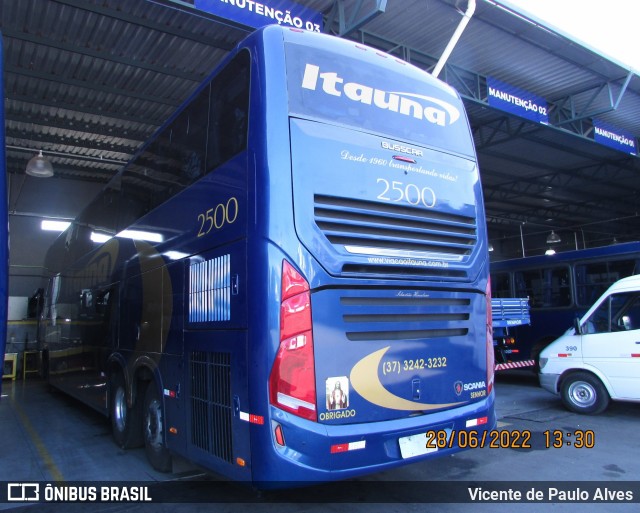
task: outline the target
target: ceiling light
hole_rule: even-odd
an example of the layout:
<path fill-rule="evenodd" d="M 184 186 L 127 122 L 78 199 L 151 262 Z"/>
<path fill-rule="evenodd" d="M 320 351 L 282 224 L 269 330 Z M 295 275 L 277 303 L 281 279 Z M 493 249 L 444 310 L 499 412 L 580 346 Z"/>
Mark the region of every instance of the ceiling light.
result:
<path fill-rule="evenodd" d="M 47 158 L 43 156 L 42 150 L 40 150 L 38 155 L 31 158 L 27 164 L 26 169 L 26 174 L 31 176 L 44 178 L 53 176 L 53 168 L 51 162 Z"/>
<path fill-rule="evenodd" d="M 52 220 L 42 220 L 41 225 L 41 229 L 47 231 L 53 231 L 62 232 L 66 230 L 69 226 L 71 222 Z"/>
<path fill-rule="evenodd" d="M 545 253 L 546 256 L 551 256 L 556 254 L 556 251 L 554 249 L 550 248 L 546 250 Z"/>
<path fill-rule="evenodd" d="M 154 232 L 150 232 L 134 230 L 125 230 L 115 235 L 118 237 L 144 241 L 155 242 L 163 242 L 163 238 L 162 234 Z"/>
<path fill-rule="evenodd" d="M 547 244 L 552 244 L 561 242 L 561 238 L 552 230 L 550 234 L 548 236 L 546 240 Z"/>
<path fill-rule="evenodd" d="M 90 237 L 90 238 L 93 242 L 100 243 L 104 243 L 111 239 L 112 235 L 96 232 L 91 232 Z"/>

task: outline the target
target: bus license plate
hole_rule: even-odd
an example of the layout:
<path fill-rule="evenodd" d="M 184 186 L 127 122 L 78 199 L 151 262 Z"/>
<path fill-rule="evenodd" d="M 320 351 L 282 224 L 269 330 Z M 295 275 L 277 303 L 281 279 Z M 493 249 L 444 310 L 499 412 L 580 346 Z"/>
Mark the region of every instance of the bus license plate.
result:
<path fill-rule="evenodd" d="M 438 451 L 438 447 L 427 447 L 427 440 L 426 433 L 422 433 L 418 434 L 405 437 L 399 438 L 399 445 L 402 458 L 405 459 Z M 451 435 L 451 429 L 445 429 L 447 435 Z M 435 445 L 435 440 L 432 438 L 431 445 Z"/>

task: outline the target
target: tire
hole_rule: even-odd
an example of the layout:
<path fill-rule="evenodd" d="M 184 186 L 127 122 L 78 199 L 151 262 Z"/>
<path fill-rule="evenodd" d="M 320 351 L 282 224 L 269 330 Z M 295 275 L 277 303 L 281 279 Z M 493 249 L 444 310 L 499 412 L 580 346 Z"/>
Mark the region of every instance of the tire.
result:
<path fill-rule="evenodd" d="M 115 443 L 120 447 L 124 449 L 128 449 L 142 446 L 143 442 L 142 431 L 142 418 L 141 401 L 137 397 L 132 408 L 127 405 L 127 390 L 124 377 L 120 372 L 113 374 L 110 380 L 110 414 L 112 429 L 112 433 Z"/>
<path fill-rule="evenodd" d="M 162 400 L 158 393 L 156 385 L 153 381 L 147 386 L 145 395 L 144 408 L 143 435 L 146 455 L 153 468 L 160 472 L 169 472 L 172 467 L 172 458 L 166 444 L 165 433 L 165 420 Z"/>
<path fill-rule="evenodd" d="M 562 401 L 566 408 L 574 412 L 582 414 L 598 414 L 603 412 L 608 406 L 610 399 L 609 394 L 600 380 L 595 376 L 586 372 L 575 372 L 563 379 L 561 386 L 561 395 Z"/>

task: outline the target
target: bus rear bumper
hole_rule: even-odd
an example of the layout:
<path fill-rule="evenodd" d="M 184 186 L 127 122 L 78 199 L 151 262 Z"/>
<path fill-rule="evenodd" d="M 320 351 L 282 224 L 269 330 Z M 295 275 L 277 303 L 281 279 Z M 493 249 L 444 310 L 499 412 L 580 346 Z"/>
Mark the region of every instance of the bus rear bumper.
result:
<path fill-rule="evenodd" d="M 310 422 L 273 408 L 272 413 L 270 439 L 258 443 L 269 443 L 273 450 L 262 451 L 261 461 L 253 461 L 252 473 L 255 487 L 264 489 L 303 486 L 325 481 L 345 479 L 376 472 L 402 465 L 448 455 L 474 446 L 473 440 L 480 440 L 482 432 L 495 428 L 494 392 L 484 400 L 451 410 L 393 420 L 355 424 L 332 425 Z M 443 433 L 456 434 L 466 430 L 471 436 L 455 436 L 455 442 L 422 454 L 415 454 L 400 449 L 400 439 L 411 437 L 419 441 L 414 445 L 427 444 L 427 431 L 432 431 L 443 440 Z M 277 426 L 281 427 L 286 446 L 277 445 L 274 433 Z M 468 440 L 463 447 L 456 442 Z M 476 432 L 479 436 L 474 438 Z"/>

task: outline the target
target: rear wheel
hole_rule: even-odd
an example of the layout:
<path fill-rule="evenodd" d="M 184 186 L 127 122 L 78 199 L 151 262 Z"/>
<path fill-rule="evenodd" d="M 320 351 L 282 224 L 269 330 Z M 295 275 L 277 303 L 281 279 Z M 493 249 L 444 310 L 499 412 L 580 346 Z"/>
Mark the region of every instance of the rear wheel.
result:
<path fill-rule="evenodd" d="M 110 384 L 110 413 L 113 437 L 117 445 L 122 448 L 127 449 L 142 446 L 142 419 L 141 402 L 138 397 L 131 408 L 127 402 L 127 390 L 124 377 L 119 371 L 111 377 Z"/>
<path fill-rule="evenodd" d="M 172 458 L 166 445 L 165 434 L 165 428 L 163 404 L 156 387 L 155 383 L 151 382 L 147 387 L 144 404 L 144 420 L 143 427 L 144 441 L 146 454 L 152 466 L 157 470 L 161 472 L 167 472 L 171 470 Z"/>
<path fill-rule="evenodd" d="M 582 372 L 575 372 L 566 377 L 562 382 L 561 387 L 561 396 L 563 404 L 570 410 L 582 414 L 598 414 L 604 411 L 609 404 L 610 398 L 604 386 L 598 378 L 590 373 Z"/>

